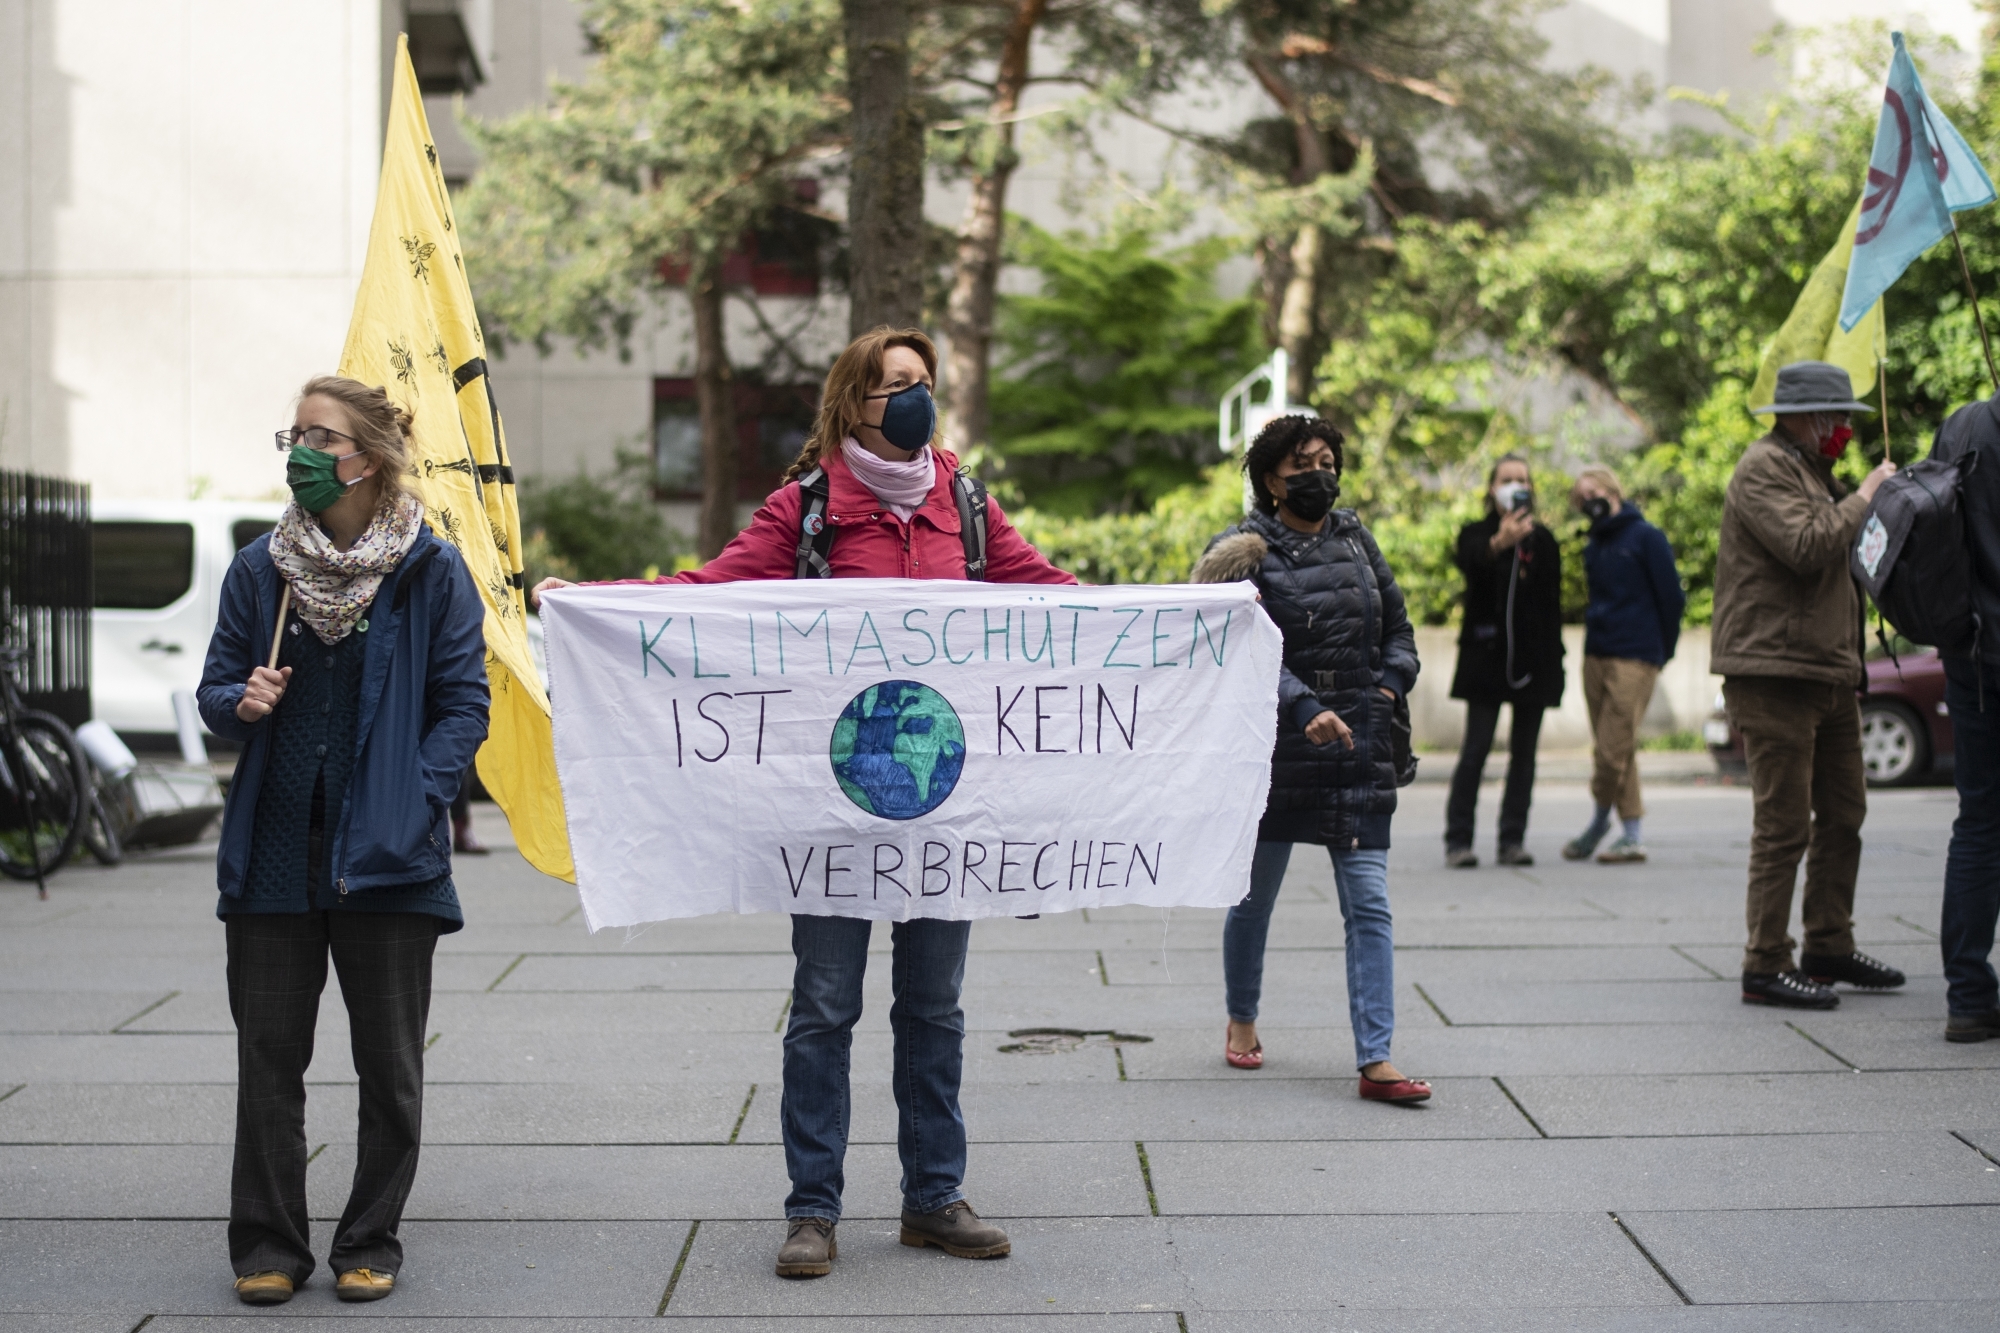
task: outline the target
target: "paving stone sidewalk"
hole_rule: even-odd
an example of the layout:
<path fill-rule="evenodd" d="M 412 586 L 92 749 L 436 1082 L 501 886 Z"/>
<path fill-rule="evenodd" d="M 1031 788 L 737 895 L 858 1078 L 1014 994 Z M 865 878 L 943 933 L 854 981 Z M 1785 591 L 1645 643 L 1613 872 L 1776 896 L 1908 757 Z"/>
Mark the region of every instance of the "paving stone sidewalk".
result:
<path fill-rule="evenodd" d="M 1261 1028 L 1270 1063 L 1252 1075 L 1223 1065 L 1219 913 L 1120 910 L 979 923 L 965 989 L 971 1200 L 1012 1232 L 1013 1257 L 980 1264 L 900 1247 L 885 965 L 873 967 L 855 1054 L 855 1113 L 840 1261 L 829 1279 L 788 1283 L 770 1275 L 786 1181 L 778 1130 L 779 1044 L 791 967 L 783 917 L 718 918 L 586 936 L 572 889 L 534 873 L 510 850 L 459 863 L 467 926 L 438 956 L 423 1161 L 403 1232 L 409 1256 L 396 1296 L 376 1307 L 339 1306 L 323 1269 L 289 1306 L 252 1312 L 231 1295 L 224 1234 L 233 1114 L 233 1042 L 213 900 L 212 847 L 62 873 L 47 904 L 13 884 L 0 889 L 0 1323 L 6 1333 L 176 1333 L 337 1317 L 383 1319 L 399 1330 L 636 1329 L 655 1318 L 705 1333 L 799 1329 L 1078 1333 L 1219 1333 L 1335 1329 L 1681 1330 L 1992 1329 L 2000 1319 L 2000 1045 L 1947 1045 L 1934 930 L 1953 792 L 1873 793 L 1859 904 L 1861 947 L 1911 972 L 1908 990 L 1807 1016 L 1741 1005 L 1736 990 L 1750 798 L 1741 788 L 1656 786 L 1645 867 L 1566 865 L 1556 849 L 1586 816 L 1581 786 L 1550 782 L 1537 795 L 1533 869 L 1441 869 L 1442 787 L 1407 789 L 1390 879 L 1398 942 L 1398 1065 L 1437 1084 L 1431 1105 L 1400 1109 L 1355 1099 L 1337 900 L 1325 858 L 1300 851 L 1277 909 Z M 328 990 L 310 1082 L 311 1201 L 324 1247 L 353 1165 L 354 1087 L 338 990 Z M 1036 1041 L 1038 1027 L 1092 1034 Z"/>

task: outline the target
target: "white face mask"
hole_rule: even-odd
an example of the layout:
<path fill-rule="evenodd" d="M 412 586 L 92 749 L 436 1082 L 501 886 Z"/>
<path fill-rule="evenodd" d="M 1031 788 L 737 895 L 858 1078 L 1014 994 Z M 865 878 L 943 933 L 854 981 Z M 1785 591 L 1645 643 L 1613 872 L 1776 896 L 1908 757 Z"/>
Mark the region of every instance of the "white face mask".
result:
<path fill-rule="evenodd" d="M 1529 484 L 1517 482 L 1504 482 L 1495 486 L 1492 493 L 1498 511 L 1503 514 L 1510 512 L 1523 502 L 1523 498 L 1532 496 L 1532 489 Z"/>

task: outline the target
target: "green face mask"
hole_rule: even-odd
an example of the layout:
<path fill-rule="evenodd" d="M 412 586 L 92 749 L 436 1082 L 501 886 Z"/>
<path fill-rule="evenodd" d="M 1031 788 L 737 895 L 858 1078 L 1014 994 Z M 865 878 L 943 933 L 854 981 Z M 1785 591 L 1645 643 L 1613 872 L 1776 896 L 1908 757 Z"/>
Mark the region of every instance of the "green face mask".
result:
<path fill-rule="evenodd" d="M 339 500 L 351 486 L 358 484 L 361 478 L 343 482 L 336 474 L 336 464 L 359 453 L 336 456 L 301 445 L 290 449 L 287 466 L 287 482 L 294 496 L 303 509 L 312 514 L 321 513 Z"/>

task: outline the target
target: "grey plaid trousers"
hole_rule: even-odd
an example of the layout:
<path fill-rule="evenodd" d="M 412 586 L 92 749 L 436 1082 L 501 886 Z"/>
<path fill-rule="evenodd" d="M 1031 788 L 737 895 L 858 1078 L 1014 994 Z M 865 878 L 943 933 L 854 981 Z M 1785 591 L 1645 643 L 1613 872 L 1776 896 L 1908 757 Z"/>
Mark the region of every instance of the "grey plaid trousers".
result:
<path fill-rule="evenodd" d="M 330 953 L 347 1006 L 360 1097 L 356 1165 L 349 1199 L 336 1231 L 328 1262 L 335 1273 L 363 1267 L 393 1275 L 401 1267 L 402 1249 L 397 1231 L 417 1166 L 421 1133 L 423 1052 L 439 918 L 421 914 L 315 910 L 294 914 L 236 914 L 226 917 L 228 997 L 238 1032 L 239 1090 L 228 1240 L 236 1275 L 280 1270 L 302 1284 L 314 1269 L 306 1198 L 305 1071 L 312 1058 L 317 1013 Z"/>

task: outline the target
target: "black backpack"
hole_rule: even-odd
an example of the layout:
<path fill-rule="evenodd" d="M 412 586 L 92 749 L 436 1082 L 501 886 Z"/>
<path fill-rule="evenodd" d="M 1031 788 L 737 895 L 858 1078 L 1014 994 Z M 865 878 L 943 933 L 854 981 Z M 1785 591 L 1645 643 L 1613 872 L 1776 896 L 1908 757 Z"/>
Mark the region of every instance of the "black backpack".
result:
<path fill-rule="evenodd" d="M 802 495 L 801 523 L 794 578 L 827 578 L 832 576 L 828 558 L 832 548 L 835 528 L 825 520 L 831 492 L 825 470 L 817 465 L 797 479 Z M 953 491 L 959 513 L 968 580 L 983 581 L 986 570 L 986 552 L 988 532 L 988 495 L 983 483 L 962 468 L 954 474 Z"/>
<path fill-rule="evenodd" d="M 1865 516 L 1851 554 L 1851 571 L 1875 603 L 1880 617 L 1906 639 L 1947 652 L 1965 652 L 1976 645 L 1981 625 L 1972 600 L 1973 574 L 1965 534 L 1960 488 L 1978 463 L 1978 452 L 1958 446 L 1963 430 L 1953 431 L 1956 417 L 1941 430 L 1933 456 L 1901 470 L 1880 485 Z M 1990 403 L 1977 405 L 1967 410 L 1993 412 Z"/>

